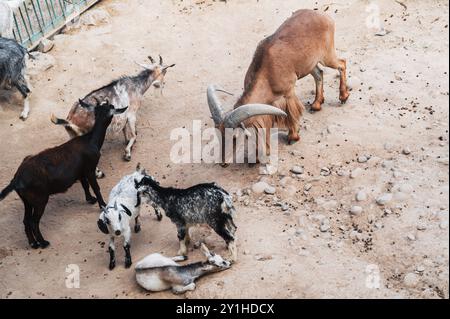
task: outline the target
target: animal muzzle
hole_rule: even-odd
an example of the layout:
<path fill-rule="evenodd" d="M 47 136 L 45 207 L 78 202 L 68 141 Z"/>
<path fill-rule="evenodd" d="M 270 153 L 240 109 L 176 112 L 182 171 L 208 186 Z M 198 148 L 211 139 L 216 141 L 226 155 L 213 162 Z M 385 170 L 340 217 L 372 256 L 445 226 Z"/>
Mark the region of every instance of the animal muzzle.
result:
<path fill-rule="evenodd" d="M 97 223 L 99 230 L 105 234 L 109 234 L 109 232 L 108 228 L 106 224 L 103 220 L 99 219 L 97 222 Z"/>
<path fill-rule="evenodd" d="M 121 235 L 121 231 L 119 230 L 117 230 L 113 233 L 117 236 L 120 236 Z"/>

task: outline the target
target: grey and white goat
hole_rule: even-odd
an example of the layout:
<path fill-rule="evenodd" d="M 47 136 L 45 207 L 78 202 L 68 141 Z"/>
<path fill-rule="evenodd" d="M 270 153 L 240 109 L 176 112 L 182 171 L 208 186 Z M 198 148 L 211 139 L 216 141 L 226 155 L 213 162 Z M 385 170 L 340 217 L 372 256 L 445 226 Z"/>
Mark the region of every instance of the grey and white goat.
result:
<path fill-rule="evenodd" d="M 187 256 L 187 247 L 190 241 L 189 227 L 200 224 L 207 224 L 221 237 L 225 240 L 233 263 L 237 259 L 237 255 L 235 239 L 235 232 L 237 228 L 233 220 L 235 209 L 233 205 L 232 198 L 225 190 L 214 183 L 200 184 L 194 186 L 186 189 L 167 188 L 163 187 L 151 176 L 145 176 L 141 181 L 136 183 L 136 189 L 138 189 L 138 198 L 145 194 L 150 201 L 164 210 L 167 217 L 176 225 L 178 238 L 180 242 L 180 247 L 178 255 Z"/>
<path fill-rule="evenodd" d="M 9 90 L 15 88 L 20 92 L 24 99 L 24 106 L 20 117 L 23 121 L 27 119 L 30 111 L 29 100 L 29 95 L 31 92 L 29 81 L 26 74 L 26 56 L 28 53 L 26 49 L 19 44 L 16 40 L 0 37 L 0 89 L 5 89 Z M 95 105 L 95 100 L 91 102 Z"/>
<path fill-rule="evenodd" d="M 10 0 L 6 1 L 4 0 L 0 0 L 0 36 L 6 38 L 10 38 L 10 39 L 14 38 L 13 28 L 14 26 L 14 13 L 25 0 Z"/>
<path fill-rule="evenodd" d="M 141 169 L 139 163 L 135 172 L 122 178 L 118 184 L 113 188 L 109 196 L 108 205 L 104 207 L 97 223 L 100 230 L 104 233 L 109 235 L 109 247 L 110 261 L 109 268 L 112 270 L 115 266 L 115 245 L 114 241 L 116 237 L 124 237 L 124 241 L 123 245 L 125 252 L 125 267 L 128 268 L 131 266 L 132 262 L 130 251 L 131 229 L 130 225 L 133 219 L 135 220 L 134 230 L 137 234 L 141 229 L 139 221 L 140 211 L 140 203 L 137 202 L 137 191 L 134 184 L 146 176 L 145 169 Z M 162 220 L 162 215 L 156 207 L 155 212 L 158 220 Z"/>
<path fill-rule="evenodd" d="M 147 290 L 155 292 L 171 289 L 174 294 L 179 294 L 194 290 L 196 287 L 195 280 L 204 275 L 225 270 L 230 268 L 231 264 L 229 260 L 224 260 L 221 256 L 209 251 L 203 243 L 200 248 L 208 260 L 202 262 L 193 263 L 186 265 L 180 265 L 175 261 L 186 260 L 182 257 L 169 258 L 159 254 L 152 254 L 139 261 L 135 268 L 137 281 L 140 286 Z"/>
<path fill-rule="evenodd" d="M 151 65 L 138 64 L 145 69 L 135 76 L 125 76 L 118 79 L 105 86 L 93 91 L 81 100 L 88 103 L 96 98 L 100 100 L 107 99 L 117 107 L 120 108 L 124 105 L 129 105 L 129 109 L 123 116 L 115 118 L 110 127 L 109 132 L 115 134 L 122 131 L 124 135 L 126 143 L 124 158 L 127 162 L 131 160 L 131 150 L 137 138 L 136 124 L 137 118 L 137 112 L 141 105 L 143 97 L 147 90 L 152 86 L 156 88 L 162 88 L 164 84 L 164 79 L 168 68 L 175 66 L 175 64 L 169 65 L 165 65 L 161 56 L 158 64 L 153 58 L 149 56 Z M 86 112 L 77 101 L 72 107 L 65 121 L 52 116 L 52 122 L 57 125 L 64 125 L 71 138 L 85 134 L 92 129 L 95 120 L 92 113 Z M 103 173 L 98 171 L 98 177 L 104 177 Z"/>

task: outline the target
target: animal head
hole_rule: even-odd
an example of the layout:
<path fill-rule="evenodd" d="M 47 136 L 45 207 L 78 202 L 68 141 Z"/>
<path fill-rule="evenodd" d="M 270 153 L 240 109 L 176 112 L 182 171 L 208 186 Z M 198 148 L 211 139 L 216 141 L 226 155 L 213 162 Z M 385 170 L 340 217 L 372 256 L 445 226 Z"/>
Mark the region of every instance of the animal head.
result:
<path fill-rule="evenodd" d="M 232 95 L 226 91 L 215 85 L 209 85 L 207 89 L 207 99 L 212 118 L 214 121 L 216 128 L 220 129 L 223 134 L 226 128 L 230 128 L 234 129 L 239 127 L 243 127 L 245 121 L 257 116 L 265 115 L 287 117 L 286 113 L 280 109 L 271 105 L 265 104 L 246 104 L 238 107 L 231 111 L 226 113 L 223 108 L 216 94 L 217 91 Z"/>
<path fill-rule="evenodd" d="M 205 244 L 201 243 L 201 250 L 203 254 L 207 257 L 207 259 L 206 263 L 211 267 L 210 270 L 213 271 L 221 271 L 227 269 L 231 267 L 231 262 L 222 258 L 220 255 L 216 254 L 213 252 L 209 251 Z"/>
<path fill-rule="evenodd" d="M 140 194 L 144 194 L 148 196 L 151 201 L 154 201 L 157 195 L 155 191 L 155 189 L 159 187 L 159 182 L 156 181 L 153 177 L 149 175 L 145 175 L 140 181 L 136 179 L 135 180 L 135 187 L 138 192 L 138 197 Z"/>
<path fill-rule="evenodd" d="M 101 213 L 97 222 L 98 228 L 104 233 L 109 235 L 110 232 L 116 236 L 120 236 L 129 226 L 129 219 L 132 215 L 132 213 L 128 207 L 122 204 L 118 205 L 116 201 L 113 206 L 108 206 L 103 208 Z"/>
<path fill-rule="evenodd" d="M 150 60 L 151 64 L 146 64 L 136 63 L 140 66 L 146 70 L 152 71 L 151 72 L 152 78 L 153 80 L 151 84 L 153 87 L 162 89 L 164 86 L 164 78 L 166 74 L 168 69 L 175 66 L 175 64 L 168 65 L 164 64 L 163 59 L 160 55 L 158 64 L 151 56 L 148 56 L 149 61 Z"/>
<path fill-rule="evenodd" d="M 128 107 L 117 109 L 113 105 L 109 103 L 108 99 L 106 99 L 101 102 L 97 99 L 95 97 L 96 105 L 94 105 L 87 103 L 81 99 L 79 101 L 79 105 L 87 111 L 90 112 L 94 112 L 95 116 L 96 123 L 98 120 L 108 122 L 110 123 L 114 115 L 123 114 L 128 108 Z"/>

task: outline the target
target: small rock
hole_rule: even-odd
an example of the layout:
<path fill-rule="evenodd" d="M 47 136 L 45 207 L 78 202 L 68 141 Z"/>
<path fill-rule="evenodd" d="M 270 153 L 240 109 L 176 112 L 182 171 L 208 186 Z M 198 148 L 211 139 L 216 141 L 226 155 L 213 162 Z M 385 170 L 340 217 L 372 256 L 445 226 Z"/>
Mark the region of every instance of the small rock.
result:
<path fill-rule="evenodd" d="M 421 273 L 423 273 L 425 271 L 425 267 L 422 265 L 418 265 L 416 268 L 416 272 Z"/>
<path fill-rule="evenodd" d="M 321 170 L 320 175 L 324 176 L 328 176 L 331 175 L 331 170 L 327 167 L 322 167 Z"/>
<path fill-rule="evenodd" d="M 289 205 L 285 203 L 281 206 L 282 211 L 288 211 L 289 209 Z"/>
<path fill-rule="evenodd" d="M 304 185 L 304 189 L 305 191 L 309 191 L 312 187 L 312 186 L 313 185 L 308 183 Z"/>
<path fill-rule="evenodd" d="M 419 280 L 419 276 L 413 273 L 409 273 L 405 275 L 404 280 L 403 280 L 405 285 L 408 287 L 414 287 L 418 284 Z"/>
<path fill-rule="evenodd" d="M 402 152 L 404 155 L 410 155 L 411 154 L 411 150 L 407 147 L 403 149 Z"/>
<path fill-rule="evenodd" d="M 341 169 L 337 171 L 337 175 L 342 177 L 343 176 L 347 176 L 349 175 L 348 171 Z"/>
<path fill-rule="evenodd" d="M 352 206 L 350 210 L 350 212 L 351 214 L 357 216 L 355 215 L 360 215 L 362 213 L 363 209 L 362 207 L 358 206 Z"/>
<path fill-rule="evenodd" d="M 276 190 L 275 187 L 273 187 L 269 185 L 269 186 L 264 189 L 264 192 L 269 195 L 271 195 L 275 194 Z"/>
<path fill-rule="evenodd" d="M 330 223 L 322 223 L 320 227 L 320 231 L 322 232 L 326 232 L 332 227 L 328 224 Z"/>
<path fill-rule="evenodd" d="M 357 159 L 358 163 L 365 163 L 369 160 L 367 156 L 363 155 L 361 157 L 360 155 Z"/>
<path fill-rule="evenodd" d="M 54 45 L 53 41 L 49 40 L 50 39 L 43 38 L 39 43 L 37 48 L 39 52 L 44 53 L 46 53 L 50 51 L 54 46 Z"/>
<path fill-rule="evenodd" d="M 393 197 L 393 195 L 389 193 L 384 193 L 376 199 L 377 204 L 380 205 L 385 205 L 391 201 Z"/>
<path fill-rule="evenodd" d="M 353 180 L 354 179 L 360 176 L 363 170 L 360 168 L 355 168 L 357 169 L 352 170 L 350 176 Z"/>
<path fill-rule="evenodd" d="M 392 152 L 394 149 L 394 145 L 390 143 L 385 143 L 384 145 L 384 149 L 389 152 Z"/>
<path fill-rule="evenodd" d="M 427 228 L 427 226 L 423 223 L 419 223 L 417 226 L 417 230 L 421 231 L 425 231 Z"/>
<path fill-rule="evenodd" d="M 299 166 L 294 166 L 291 168 L 291 172 L 295 174 L 303 174 L 304 172 L 304 168 Z"/>
<path fill-rule="evenodd" d="M 442 221 L 439 225 L 440 228 L 444 230 L 446 230 L 448 228 L 449 224 L 449 222 L 447 221 Z"/>
<path fill-rule="evenodd" d="M 260 194 L 264 192 L 266 188 L 268 188 L 270 185 L 265 182 L 258 182 L 252 185 L 252 191 L 257 194 Z"/>
<path fill-rule="evenodd" d="M 413 234 L 408 234 L 407 236 L 408 240 L 413 241 L 417 240 L 416 239 L 416 236 Z"/>
<path fill-rule="evenodd" d="M 257 261 L 265 261 L 273 259 L 274 258 L 270 255 L 256 255 L 255 258 Z"/>
<path fill-rule="evenodd" d="M 388 31 L 386 29 L 382 28 L 381 28 L 374 34 L 377 36 L 384 36 L 388 34 Z"/>
<path fill-rule="evenodd" d="M 367 193 L 366 195 L 365 191 L 361 190 L 357 192 L 356 196 L 356 200 L 359 201 L 363 201 L 367 200 Z"/>

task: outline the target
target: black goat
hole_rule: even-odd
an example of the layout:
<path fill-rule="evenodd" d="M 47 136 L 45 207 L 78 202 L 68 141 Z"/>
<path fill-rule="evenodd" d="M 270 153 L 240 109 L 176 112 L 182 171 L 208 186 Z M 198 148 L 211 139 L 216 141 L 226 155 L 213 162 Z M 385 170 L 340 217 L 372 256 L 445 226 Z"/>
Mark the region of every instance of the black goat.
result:
<path fill-rule="evenodd" d="M 189 227 L 198 224 L 207 224 L 220 236 L 225 240 L 231 256 L 231 260 L 235 261 L 237 257 L 235 238 L 236 227 L 233 220 L 233 215 L 235 210 L 232 202 L 232 198 L 225 190 L 213 183 L 201 184 L 185 189 L 178 189 L 161 187 L 157 181 L 152 177 L 147 175 L 139 182 L 135 180 L 135 186 L 138 191 L 138 198 L 137 203 L 140 204 L 140 196 L 145 195 L 155 204 L 164 210 L 167 217 L 176 225 L 180 244 L 178 255 L 187 256 L 187 246 L 190 240 L 189 233 Z"/>
<path fill-rule="evenodd" d="M 46 248 L 50 243 L 43 238 L 39 228 L 39 223 L 48 201 L 50 195 L 67 191 L 76 181 L 80 181 L 84 190 L 87 202 L 94 205 L 97 201 L 101 208 L 106 205 L 100 192 L 100 188 L 96 179 L 95 170 L 100 158 L 100 150 L 103 144 L 107 128 L 112 121 L 113 115 L 122 113 L 128 108 L 116 109 L 108 101 L 101 103 L 97 102 L 97 106 L 93 106 L 80 101 L 81 105 L 90 111 L 95 111 L 95 126 L 90 133 L 73 139 L 59 146 L 45 150 L 36 155 L 26 157 L 21 164 L 9 185 L 0 193 L 0 200 L 4 199 L 9 193 L 15 190 L 24 203 L 25 209 L 24 221 L 26 235 L 32 248 Z M 96 198 L 90 195 L 89 186 L 91 186 L 95 194 Z"/>

